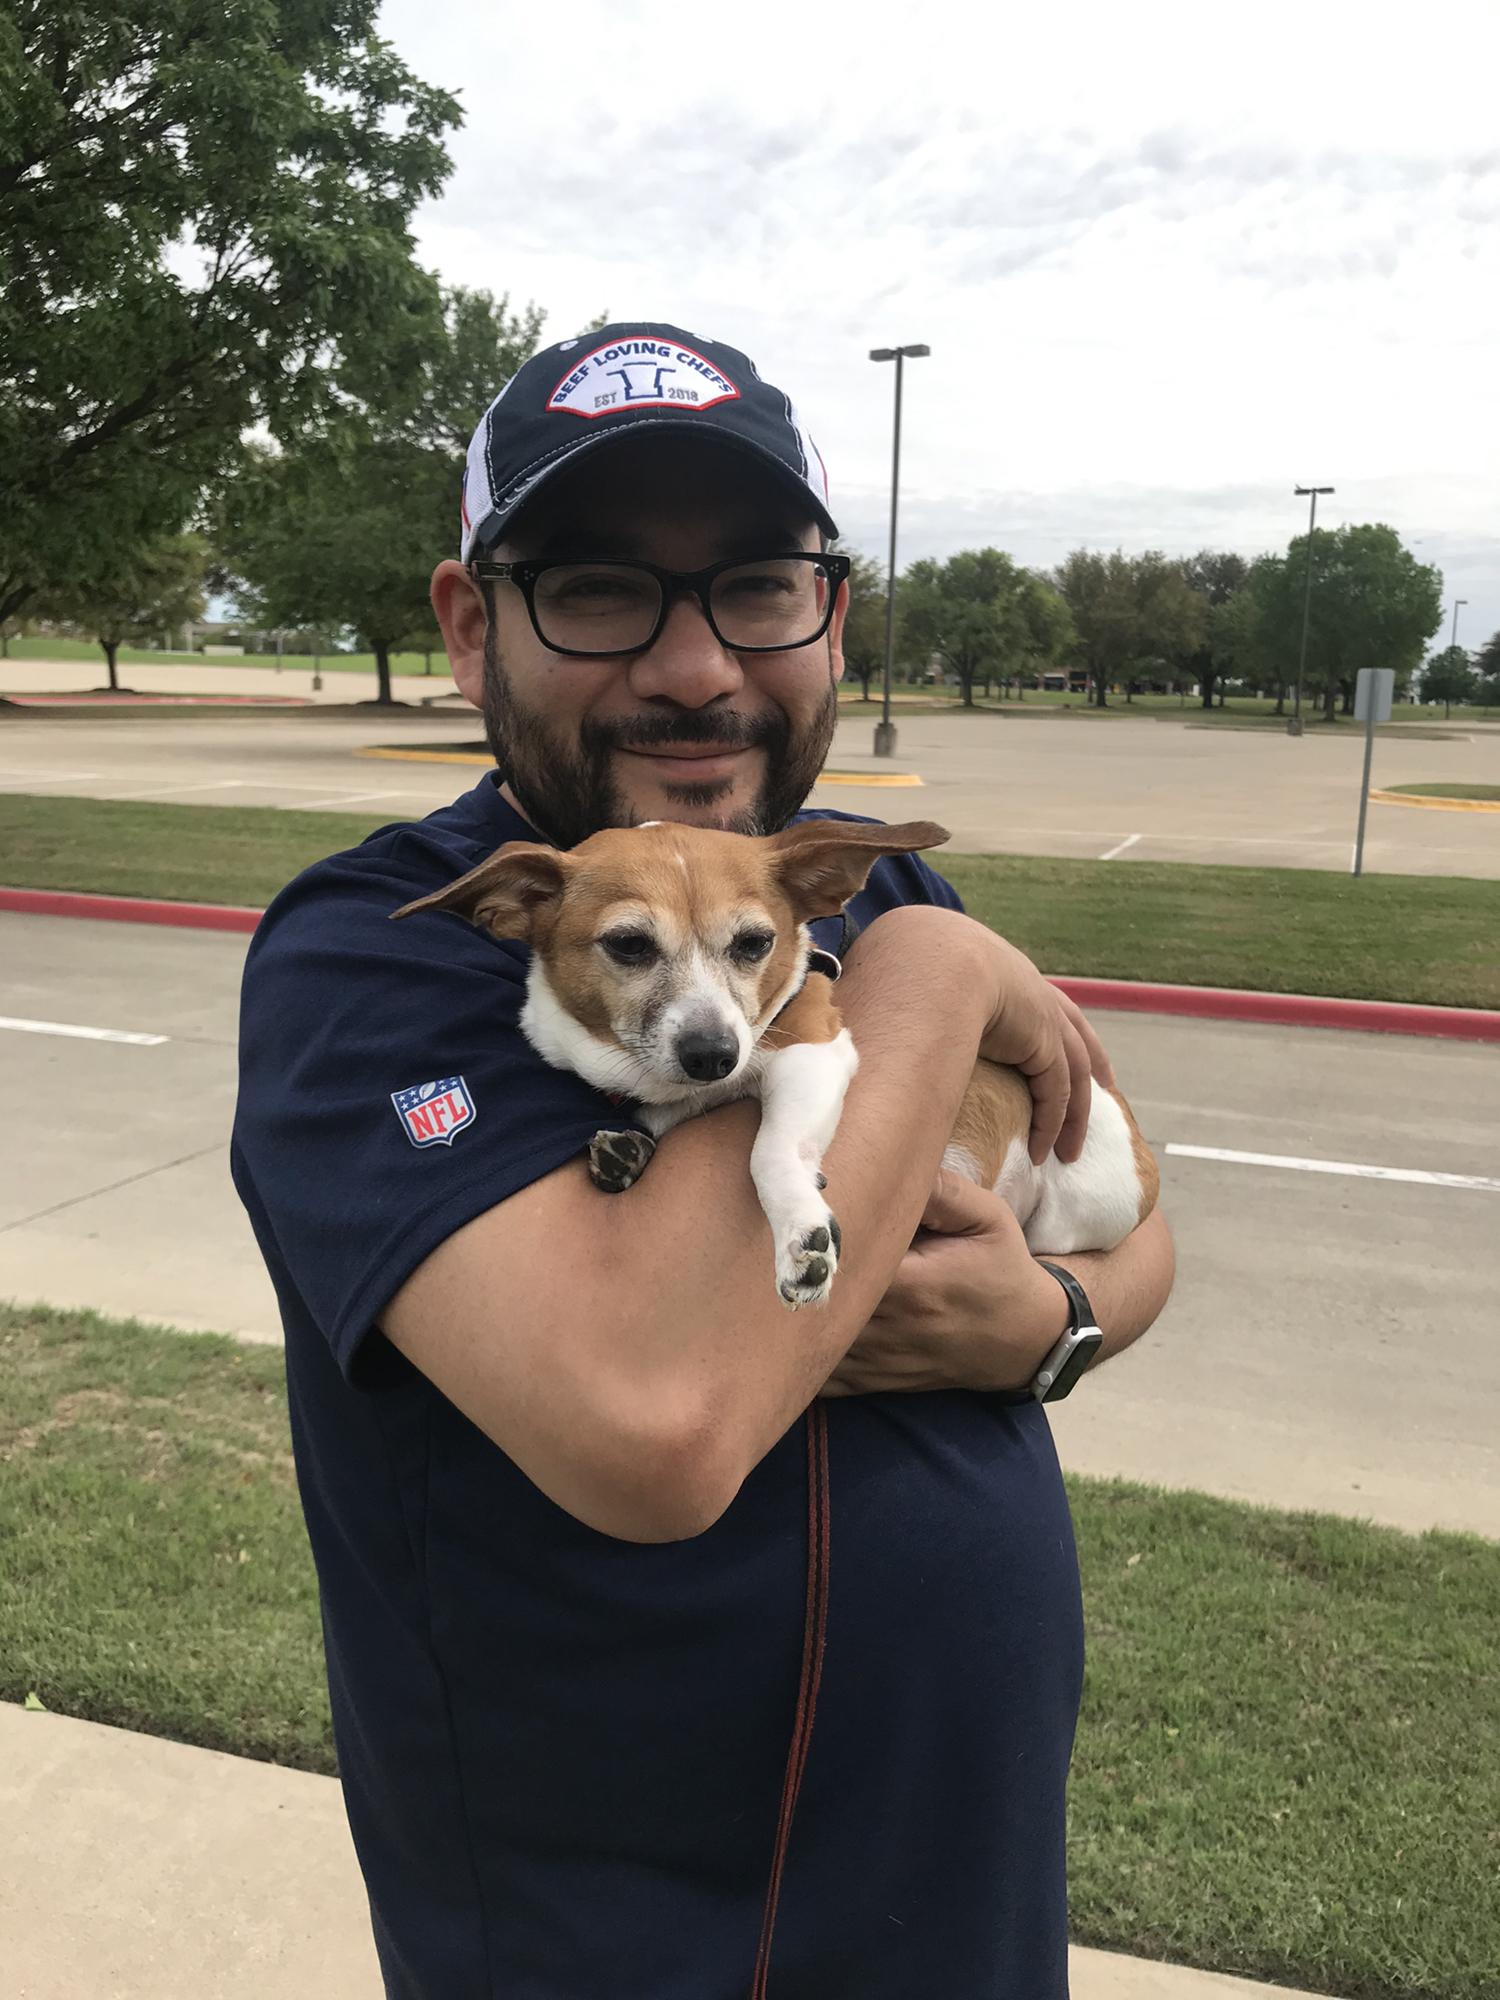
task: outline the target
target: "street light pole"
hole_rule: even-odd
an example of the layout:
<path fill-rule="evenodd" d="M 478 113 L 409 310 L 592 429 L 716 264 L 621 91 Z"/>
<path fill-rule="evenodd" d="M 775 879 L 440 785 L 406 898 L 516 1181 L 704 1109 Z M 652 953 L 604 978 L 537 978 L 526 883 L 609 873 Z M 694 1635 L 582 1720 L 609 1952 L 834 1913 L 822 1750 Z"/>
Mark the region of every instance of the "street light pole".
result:
<path fill-rule="evenodd" d="M 891 719 L 891 704 L 894 640 L 894 605 L 896 581 L 896 552 L 903 359 L 930 356 L 930 346 L 913 343 L 902 347 L 871 350 L 870 359 L 879 362 L 894 360 L 896 364 L 894 418 L 892 489 L 890 524 L 882 719 L 875 729 L 874 755 L 891 756 L 896 749 L 896 732 Z"/>
<path fill-rule="evenodd" d="M 1450 651 L 1455 650 L 1458 619 L 1458 612 L 1461 606 L 1466 605 L 1467 600 L 1454 600 L 1452 634 L 1450 642 Z"/>
<path fill-rule="evenodd" d="M 1314 534 L 1317 498 L 1319 494 L 1331 494 L 1336 490 L 1331 487 L 1305 487 L 1294 486 L 1294 495 L 1311 495 L 1308 540 L 1308 553 L 1300 654 L 1294 702 L 1294 712 L 1286 732 L 1291 736 L 1302 736 L 1301 703 L 1308 637 L 1311 592 L 1314 560 Z"/>

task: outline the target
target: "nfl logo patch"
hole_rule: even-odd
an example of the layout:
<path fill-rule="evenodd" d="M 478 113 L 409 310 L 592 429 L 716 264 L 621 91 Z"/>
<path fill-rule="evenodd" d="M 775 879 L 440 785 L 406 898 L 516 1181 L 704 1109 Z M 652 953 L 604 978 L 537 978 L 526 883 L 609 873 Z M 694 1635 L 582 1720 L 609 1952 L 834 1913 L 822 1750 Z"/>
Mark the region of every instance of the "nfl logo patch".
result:
<path fill-rule="evenodd" d="M 451 1146 L 456 1133 L 472 1124 L 478 1114 L 464 1078 L 457 1076 L 433 1081 L 392 1093 L 391 1099 L 411 1143 L 419 1149 L 438 1144 Z"/>

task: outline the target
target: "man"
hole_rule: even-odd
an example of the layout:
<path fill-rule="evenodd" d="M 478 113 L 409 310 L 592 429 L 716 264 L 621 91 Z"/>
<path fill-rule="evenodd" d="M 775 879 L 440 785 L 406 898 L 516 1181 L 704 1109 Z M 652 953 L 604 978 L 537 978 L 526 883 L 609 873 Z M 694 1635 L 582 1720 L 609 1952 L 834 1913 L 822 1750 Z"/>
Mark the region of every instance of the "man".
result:
<path fill-rule="evenodd" d="M 826 1308 L 790 1315 L 766 1280 L 765 1226 L 747 1170 L 757 1107 L 739 1103 L 670 1133 L 638 1188 L 605 1198 L 582 1163 L 589 1136 L 623 1115 L 576 1076 L 545 1067 L 518 1030 L 527 954 L 437 912 L 392 925 L 389 914 L 517 837 L 571 845 L 599 827 L 656 818 L 769 832 L 796 816 L 833 734 L 844 607 L 821 464 L 791 405 L 737 350 L 663 326 L 624 325 L 533 356 L 484 415 L 468 456 L 461 560 L 439 564 L 431 593 L 459 688 L 483 715 L 498 767 L 452 806 L 310 868 L 271 907 L 247 959 L 234 1171 L 282 1302 L 297 1471 L 319 1579 L 339 1763 L 388 1994 L 403 2000 L 971 2000 L 1058 2000 L 1067 1992 L 1063 1798 L 1081 1679 L 1081 1614 L 1069 1517 L 1045 1414 L 1029 1387 L 1076 1309 L 997 1200 L 937 1170 L 979 1044 L 1032 1076 L 1041 1143 L 1075 1155 L 1097 1042 L 1027 961 L 960 913 L 951 889 L 915 859 L 880 863 L 857 902 L 839 1004 L 863 1058 L 826 1164 L 845 1235 L 839 1281 Z M 1110 1255 L 1069 1257 L 1114 1351 L 1161 1310 L 1172 1274 L 1166 1226 L 1155 1216 Z M 743 609 L 792 563 L 813 579 L 765 651 Z"/>

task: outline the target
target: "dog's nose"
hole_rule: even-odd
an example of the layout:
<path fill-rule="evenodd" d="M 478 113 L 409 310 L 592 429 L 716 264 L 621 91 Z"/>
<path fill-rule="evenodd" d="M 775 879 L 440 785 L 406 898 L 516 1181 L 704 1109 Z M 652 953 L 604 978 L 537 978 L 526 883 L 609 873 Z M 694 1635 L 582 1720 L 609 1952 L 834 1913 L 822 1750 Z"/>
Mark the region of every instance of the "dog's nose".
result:
<path fill-rule="evenodd" d="M 739 1051 L 736 1039 L 724 1030 L 710 1032 L 696 1031 L 684 1033 L 675 1044 L 675 1056 L 685 1074 L 695 1081 L 708 1082 L 721 1080 L 730 1074 L 737 1062 Z"/>

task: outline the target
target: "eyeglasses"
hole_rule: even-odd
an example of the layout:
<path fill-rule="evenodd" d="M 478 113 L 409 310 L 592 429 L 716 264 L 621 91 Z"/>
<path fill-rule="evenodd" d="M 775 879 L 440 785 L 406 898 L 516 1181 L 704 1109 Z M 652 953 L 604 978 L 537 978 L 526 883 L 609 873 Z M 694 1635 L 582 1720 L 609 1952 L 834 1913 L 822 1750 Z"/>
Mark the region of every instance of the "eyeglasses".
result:
<path fill-rule="evenodd" d="M 673 600 L 684 591 L 697 597 L 711 631 L 725 649 L 743 653 L 781 652 L 811 645 L 828 630 L 839 588 L 850 573 L 849 555 L 810 552 L 749 560 L 722 561 L 693 572 L 677 572 L 644 562 L 531 560 L 512 563 L 471 562 L 468 569 L 476 581 L 507 580 L 521 590 L 535 634 L 550 650 L 573 657 L 623 656 L 646 651 L 658 640 Z"/>

